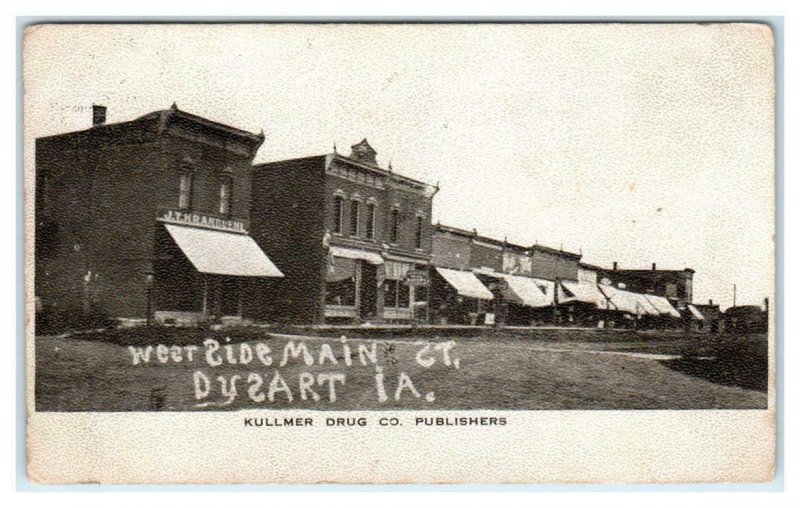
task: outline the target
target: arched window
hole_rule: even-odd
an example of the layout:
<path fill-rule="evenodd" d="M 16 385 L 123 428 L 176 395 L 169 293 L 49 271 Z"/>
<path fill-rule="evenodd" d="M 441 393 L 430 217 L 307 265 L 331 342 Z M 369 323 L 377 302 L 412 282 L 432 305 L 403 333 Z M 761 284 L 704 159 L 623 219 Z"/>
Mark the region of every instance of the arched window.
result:
<path fill-rule="evenodd" d="M 344 203 L 344 199 L 342 196 L 336 195 L 333 201 L 334 208 L 333 213 L 334 226 L 333 231 L 338 234 L 343 234 L 343 223 Z"/>
<path fill-rule="evenodd" d="M 366 206 L 366 220 L 365 235 L 368 240 L 373 240 L 375 237 L 375 231 L 376 209 L 376 204 L 372 202 L 368 202 Z"/>
<path fill-rule="evenodd" d="M 231 204 L 232 182 L 231 178 L 226 176 L 227 177 L 223 177 L 220 183 L 220 194 L 219 213 L 222 215 L 229 215 L 231 211 Z"/>
<path fill-rule="evenodd" d="M 180 176 L 179 199 L 178 208 L 183 210 L 190 209 L 191 207 L 193 184 L 193 175 L 191 171 L 186 171 Z"/>
<path fill-rule="evenodd" d="M 360 201 L 356 200 L 352 200 L 350 204 L 350 230 L 349 232 L 350 236 L 357 237 L 359 236 L 360 210 Z"/>
<path fill-rule="evenodd" d="M 415 246 L 418 250 L 422 248 L 423 232 L 423 215 L 417 215 L 415 225 Z"/>
<path fill-rule="evenodd" d="M 390 216 L 390 243 L 398 243 L 399 237 L 400 210 L 396 208 L 392 208 Z"/>

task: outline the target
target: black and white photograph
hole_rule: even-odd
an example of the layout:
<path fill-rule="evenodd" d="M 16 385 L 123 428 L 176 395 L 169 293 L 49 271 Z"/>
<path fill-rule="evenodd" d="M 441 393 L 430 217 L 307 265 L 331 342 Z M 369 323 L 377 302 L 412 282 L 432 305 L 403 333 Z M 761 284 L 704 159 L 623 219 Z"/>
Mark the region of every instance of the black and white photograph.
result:
<path fill-rule="evenodd" d="M 763 435 L 774 431 L 775 180 L 774 41 L 770 26 L 752 23 L 426 24 L 70 24 L 29 26 L 24 38 L 28 412 L 40 421 L 98 421 L 82 432 L 110 432 L 106 418 L 146 418 L 184 428 L 211 413 L 248 440 L 282 431 L 283 439 L 309 439 L 314 430 L 381 433 L 395 447 L 404 447 L 400 432 L 439 432 L 432 440 L 446 440 L 446 432 L 481 432 L 507 436 L 497 454 L 509 449 L 525 418 L 586 418 L 648 418 L 709 418 L 736 410 L 763 423 Z M 42 460 L 38 477 L 71 483 L 70 455 Z M 148 474 L 94 465 L 102 482 L 150 482 Z M 60 430 L 42 430 L 31 420 L 28 446 L 46 456 Z M 738 452 L 771 471 L 768 441 L 763 449 Z M 438 473 L 396 479 L 454 481 Z M 322 468 L 314 480 L 337 481 L 336 473 Z M 479 481 L 481 473 L 465 473 L 464 481 Z M 726 453 L 707 453 L 709 464 Z"/>

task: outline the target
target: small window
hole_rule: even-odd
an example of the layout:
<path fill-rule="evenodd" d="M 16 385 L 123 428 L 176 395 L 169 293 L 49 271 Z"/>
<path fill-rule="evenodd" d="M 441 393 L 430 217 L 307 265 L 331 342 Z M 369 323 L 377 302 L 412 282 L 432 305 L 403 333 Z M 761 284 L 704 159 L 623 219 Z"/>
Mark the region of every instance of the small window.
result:
<path fill-rule="evenodd" d="M 417 249 L 422 249 L 422 240 L 423 234 L 422 236 L 423 224 L 423 217 L 418 215 L 416 218 L 415 231 L 415 245 Z"/>
<path fill-rule="evenodd" d="M 399 230 L 400 210 L 396 209 L 392 209 L 390 217 L 390 243 L 397 243 L 399 238 Z"/>
<path fill-rule="evenodd" d="M 230 213 L 231 195 L 231 178 L 224 178 L 220 185 L 220 198 L 219 213 L 223 215 L 227 215 Z"/>
<path fill-rule="evenodd" d="M 368 203 L 366 207 L 366 226 L 365 230 L 366 238 L 371 240 L 375 238 L 375 233 L 374 229 L 375 225 L 376 205 L 373 203 Z"/>
<path fill-rule="evenodd" d="M 181 176 L 180 181 L 179 200 L 178 209 L 189 209 L 191 206 L 192 191 L 193 183 L 193 175 L 189 172 L 184 172 Z"/>
<path fill-rule="evenodd" d="M 344 200 L 341 196 L 334 196 L 334 232 L 340 234 L 343 232 L 343 222 Z"/>
<path fill-rule="evenodd" d="M 351 201 L 350 216 L 350 228 L 349 232 L 350 236 L 358 237 L 359 235 L 360 204 L 360 201 Z"/>

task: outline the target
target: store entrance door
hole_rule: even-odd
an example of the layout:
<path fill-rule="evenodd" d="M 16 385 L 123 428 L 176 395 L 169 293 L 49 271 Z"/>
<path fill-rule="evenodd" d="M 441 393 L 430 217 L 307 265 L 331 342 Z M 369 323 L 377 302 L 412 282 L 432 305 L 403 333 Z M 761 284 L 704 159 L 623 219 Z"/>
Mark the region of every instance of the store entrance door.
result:
<path fill-rule="evenodd" d="M 361 263 L 360 292 L 360 318 L 369 318 L 375 316 L 377 309 L 376 305 L 377 293 L 377 266 L 363 261 Z"/>

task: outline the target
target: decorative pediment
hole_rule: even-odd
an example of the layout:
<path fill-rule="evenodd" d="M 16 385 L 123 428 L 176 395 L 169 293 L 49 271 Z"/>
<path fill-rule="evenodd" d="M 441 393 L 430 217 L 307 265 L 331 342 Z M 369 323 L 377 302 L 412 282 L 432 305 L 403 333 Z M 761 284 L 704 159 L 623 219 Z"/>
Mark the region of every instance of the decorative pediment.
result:
<path fill-rule="evenodd" d="M 351 151 L 350 158 L 371 164 L 377 165 L 376 157 L 377 153 L 369 144 L 365 137 L 361 142 L 351 146 Z"/>

